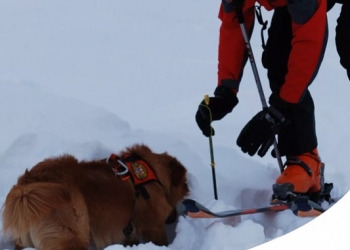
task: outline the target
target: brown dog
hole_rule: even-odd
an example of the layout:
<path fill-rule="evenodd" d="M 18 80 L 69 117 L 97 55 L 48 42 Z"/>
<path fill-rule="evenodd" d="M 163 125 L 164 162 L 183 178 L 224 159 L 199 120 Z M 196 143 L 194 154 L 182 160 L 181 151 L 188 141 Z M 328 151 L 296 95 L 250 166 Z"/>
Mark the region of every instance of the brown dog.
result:
<path fill-rule="evenodd" d="M 159 154 L 153 153 L 146 145 L 136 145 L 122 152 L 117 156 L 113 155 L 106 161 L 85 161 L 79 162 L 73 156 L 67 155 L 47 159 L 39 163 L 20 177 L 7 196 L 3 210 L 3 232 L 12 238 L 18 249 L 25 247 L 34 247 L 39 250 L 75 250 L 86 249 L 90 247 L 101 249 L 113 244 L 131 245 L 150 241 L 158 245 L 167 245 L 166 224 L 167 219 L 176 217 L 176 206 L 189 192 L 186 180 L 186 169 L 177 159 L 166 153 Z"/>

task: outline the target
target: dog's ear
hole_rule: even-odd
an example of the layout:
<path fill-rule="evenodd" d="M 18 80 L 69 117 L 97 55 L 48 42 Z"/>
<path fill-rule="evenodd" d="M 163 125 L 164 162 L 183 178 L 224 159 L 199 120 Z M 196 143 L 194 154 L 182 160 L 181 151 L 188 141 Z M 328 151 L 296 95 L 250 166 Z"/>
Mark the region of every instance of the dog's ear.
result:
<path fill-rule="evenodd" d="M 183 181 L 187 172 L 184 166 L 175 158 L 174 158 L 169 162 L 169 166 L 171 169 L 171 182 L 173 186 L 178 187 Z"/>

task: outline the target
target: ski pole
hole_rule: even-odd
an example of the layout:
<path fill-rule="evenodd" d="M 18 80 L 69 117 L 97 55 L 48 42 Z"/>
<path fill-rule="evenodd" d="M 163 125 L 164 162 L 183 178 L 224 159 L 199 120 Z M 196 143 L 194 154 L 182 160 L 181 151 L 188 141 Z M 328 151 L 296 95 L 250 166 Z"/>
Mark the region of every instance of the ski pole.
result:
<path fill-rule="evenodd" d="M 237 18 L 239 22 L 243 37 L 246 46 L 248 57 L 250 61 L 254 76 L 258 90 L 263 109 L 268 108 L 266 100 L 264 94 L 257 67 L 255 61 L 253 53 L 249 40 L 247 32 L 245 27 L 245 23 L 242 8 L 241 7 L 237 8 L 236 7 L 236 12 Z M 274 145 L 274 152 L 275 152 L 279 167 L 281 172 L 283 171 L 283 165 L 280 153 L 278 149 L 278 145 L 275 137 L 273 145 Z"/>
<path fill-rule="evenodd" d="M 209 138 L 210 155 L 211 159 L 211 164 L 210 164 L 212 168 L 212 175 L 213 183 L 214 193 L 214 197 L 216 200 L 218 199 L 216 183 L 215 163 L 214 158 L 213 146 L 212 139 L 212 133 L 210 133 Z M 205 95 L 204 98 L 204 100 L 207 106 L 209 105 L 209 100 L 210 100 L 208 95 Z M 211 111 L 209 108 L 210 118 L 210 125 L 212 121 Z"/>

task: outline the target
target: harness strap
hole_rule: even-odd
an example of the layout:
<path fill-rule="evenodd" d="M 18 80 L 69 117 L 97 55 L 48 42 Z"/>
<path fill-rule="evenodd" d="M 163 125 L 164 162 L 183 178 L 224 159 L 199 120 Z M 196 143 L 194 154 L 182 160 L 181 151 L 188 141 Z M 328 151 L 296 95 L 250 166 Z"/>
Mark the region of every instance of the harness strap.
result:
<path fill-rule="evenodd" d="M 130 180 L 133 182 L 134 186 L 136 192 L 134 202 L 132 209 L 134 210 L 135 202 L 137 197 L 141 194 L 144 199 L 148 199 L 150 198 L 149 194 L 143 184 L 152 181 L 156 181 L 162 185 L 162 184 L 158 179 L 156 175 L 154 170 L 145 161 L 138 157 L 130 154 L 126 154 L 121 157 L 115 154 L 111 154 L 109 158 L 104 159 L 111 167 L 115 174 L 124 181 Z M 131 217 L 127 225 L 122 229 L 123 233 L 127 239 L 131 237 L 135 230 L 135 226 L 133 222 Z"/>
<path fill-rule="evenodd" d="M 255 5 L 255 12 L 257 17 L 258 23 L 262 25 L 261 31 L 262 47 L 264 50 L 266 47 L 266 46 L 264 38 L 264 33 L 263 33 L 267 28 L 268 21 L 263 21 L 263 18 L 261 12 L 261 5 L 257 5 L 256 7 Z"/>

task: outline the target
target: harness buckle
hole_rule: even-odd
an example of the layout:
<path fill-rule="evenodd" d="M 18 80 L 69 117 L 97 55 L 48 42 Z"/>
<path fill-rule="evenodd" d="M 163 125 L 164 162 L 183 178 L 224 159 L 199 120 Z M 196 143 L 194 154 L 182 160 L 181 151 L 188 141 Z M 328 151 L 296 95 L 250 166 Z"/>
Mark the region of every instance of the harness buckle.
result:
<path fill-rule="evenodd" d="M 120 166 L 123 170 L 121 171 L 119 170 L 114 174 L 122 176 L 128 173 L 129 171 L 128 167 L 120 160 L 117 160 L 117 161 L 120 165 Z"/>
<path fill-rule="evenodd" d="M 117 161 L 118 163 L 118 165 L 114 166 L 111 167 L 114 172 L 116 176 L 118 176 L 123 180 L 128 180 L 130 177 L 129 173 L 129 169 L 125 164 L 124 162 L 119 159 L 119 157 L 114 154 L 113 154 L 108 158 L 107 159 L 107 163 L 112 163 L 110 162 Z"/>

